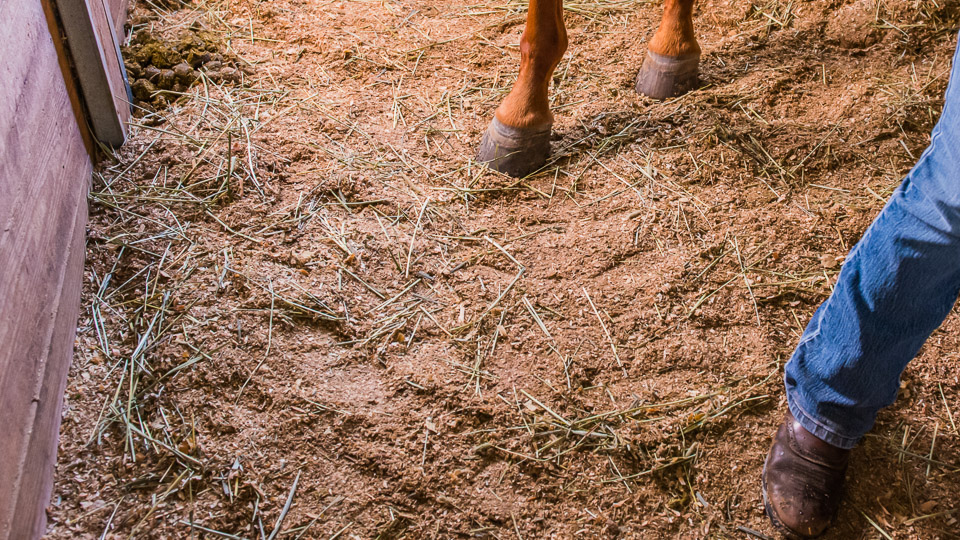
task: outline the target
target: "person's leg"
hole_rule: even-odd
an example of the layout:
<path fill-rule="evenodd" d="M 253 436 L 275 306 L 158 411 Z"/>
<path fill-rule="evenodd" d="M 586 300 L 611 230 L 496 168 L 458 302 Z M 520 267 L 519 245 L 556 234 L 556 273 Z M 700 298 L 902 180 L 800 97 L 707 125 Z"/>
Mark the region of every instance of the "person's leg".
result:
<path fill-rule="evenodd" d="M 894 402 L 899 386 L 900 374 L 932 332 L 941 324 L 960 294 L 960 64 L 957 49 L 942 115 L 932 134 L 930 145 L 845 261 L 831 297 L 816 311 L 784 371 L 789 408 L 802 426 L 822 440 L 848 450 L 872 427 L 878 411 Z"/>
<path fill-rule="evenodd" d="M 784 372 L 790 413 L 775 437 L 764 467 L 763 492 L 767 512 L 776 525 L 802 537 L 818 535 L 828 525 L 839 506 L 848 452 L 872 426 L 879 410 L 895 401 L 901 373 L 932 332 L 943 322 L 960 293 L 960 48 L 955 55 L 943 111 L 927 149 L 848 256 L 831 296 L 816 310 Z"/>

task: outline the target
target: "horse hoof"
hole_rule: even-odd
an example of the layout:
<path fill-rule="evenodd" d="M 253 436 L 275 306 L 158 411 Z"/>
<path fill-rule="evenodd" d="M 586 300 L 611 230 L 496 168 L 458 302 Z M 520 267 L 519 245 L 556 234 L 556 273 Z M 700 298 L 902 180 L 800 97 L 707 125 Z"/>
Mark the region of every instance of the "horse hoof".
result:
<path fill-rule="evenodd" d="M 491 168 L 514 177 L 523 177 L 535 171 L 543 166 L 550 154 L 550 140 L 551 126 L 547 124 L 546 128 L 515 128 L 502 124 L 495 117 L 483 136 L 477 155 L 477 161 L 486 164 Z"/>
<path fill-rule="evenodd" d="M 699 53 L 674 57 L 662 55 L 648 51 L 646 58 L 642 65 L 636 80 L 636 92 L 660 100 L 681 95 L 697 87 L 698 79 Z"/>

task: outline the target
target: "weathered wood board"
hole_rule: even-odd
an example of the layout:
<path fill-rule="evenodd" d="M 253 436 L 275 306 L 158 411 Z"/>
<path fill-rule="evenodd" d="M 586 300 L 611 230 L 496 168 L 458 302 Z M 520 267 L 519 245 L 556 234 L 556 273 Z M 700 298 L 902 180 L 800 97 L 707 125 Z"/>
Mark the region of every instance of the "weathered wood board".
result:
<path fill-rule="evenodd" d="M 37 538 L 44 532 L 46 507 L 51 494 L 64 387 L 71 358 L 79 307 L 86 217 L 86 199 L 91 173 L 91 162 L 83 142 L 44 12 L 40 1 L 0 2 L 0 109 L 0 487 L 0 538 Z"/>
<path fill-rule="evenodd" d="M 105 0 L 105 6 L 112 21 L 115 32 L 116 39 L 118 43 L 123 44 L 124 34 L 124 26 L 126 22 L 129 6 L 129 0 Z"/>
<path fill-rule="evenodd" d="M 121 24 L 118 29 L 114 18 L 125 10 L 124 2 L 117 0 L 108 0 L 106 5 L 102 0 L 54 0 L 66 38 L 91 126 L 95 135 L 100 141 L 113 146 L 120 146 L 126 138 L 127 124 L 131 115 L 131 101 L 119 48 Z"/>

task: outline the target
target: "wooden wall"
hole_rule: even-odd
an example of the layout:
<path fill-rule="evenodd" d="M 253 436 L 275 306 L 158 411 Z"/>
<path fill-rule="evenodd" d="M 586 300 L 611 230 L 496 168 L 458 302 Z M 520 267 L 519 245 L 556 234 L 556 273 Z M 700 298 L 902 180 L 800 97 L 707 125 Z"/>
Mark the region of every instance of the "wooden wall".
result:
<path fill-rule="evenodd" d="M 79 309 L 86 216 L 86 201 L 92 165 L 85 149 L 40 0 L 0 1 L 0 207 L 0 538 L 36 538 L 44 532 L 46 507 L 51 494 L 64 387 L 71 357 Z"/>

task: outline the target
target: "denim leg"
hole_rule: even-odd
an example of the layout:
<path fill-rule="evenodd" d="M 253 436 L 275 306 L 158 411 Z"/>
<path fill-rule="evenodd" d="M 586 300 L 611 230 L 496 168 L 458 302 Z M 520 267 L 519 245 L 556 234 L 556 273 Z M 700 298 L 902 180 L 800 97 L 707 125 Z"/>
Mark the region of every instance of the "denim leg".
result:
<path fill-rule="evenodd" d="M 852 448 L 872 426 L 879 410 L 895 401 L 901 373 L 932 332 L 943 322 L 960 293 L 960 64 L 960 48 L 955 54 L 944 107 L 928 148 L 847 257 L 833 292 L 814 314 L 784 372 L 790 411 L 807 430 L 829 443 L 842 448 Z"/>

